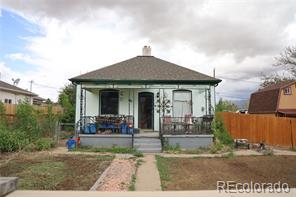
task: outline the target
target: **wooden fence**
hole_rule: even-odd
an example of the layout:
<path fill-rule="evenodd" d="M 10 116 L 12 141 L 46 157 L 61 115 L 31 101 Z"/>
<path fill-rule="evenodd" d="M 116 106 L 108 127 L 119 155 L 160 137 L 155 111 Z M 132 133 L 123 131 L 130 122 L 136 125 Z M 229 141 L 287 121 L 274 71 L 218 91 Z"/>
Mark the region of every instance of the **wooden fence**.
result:
<path fill-rule="evenodd" d="M 233 138 L 241 138 L 248 139 L 252 143 L 256 143 L 263 142 L 270 145 L 277 146 L 282 146 L 296 148 L 296 118 L 277 117 L 269 115 L 259 115 L 243 114 L 227 112 L 222 112 L 217 115 L 221 116 L 224 122 L 225 126 L 227 130 Z"/>
<path fill-rule="evenodd" d="M 8 119 L 9 122 L 13 122 L 16 112 L 17 105 L 13 104 L 4 104 L 6 115 Z M 33 106 L 34 109 L 39 111 L 43 114 L 47 114 L 48 112 L 48 107 L 49 106 L 45 105 L 40 106 L 34 105 Z M 52 106 L 52 110 L 53 114 L 59 114 L 63 113 L 63 108 L 60 106 L 54 106 L 56 105 Z"/>

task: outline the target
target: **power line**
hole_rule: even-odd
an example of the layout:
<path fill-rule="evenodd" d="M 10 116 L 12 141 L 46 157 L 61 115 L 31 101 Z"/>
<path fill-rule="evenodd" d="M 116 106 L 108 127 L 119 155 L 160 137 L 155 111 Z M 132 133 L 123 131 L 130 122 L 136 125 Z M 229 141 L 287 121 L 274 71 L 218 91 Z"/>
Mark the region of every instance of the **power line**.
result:
<path fill-rule="evenodd" d="M 38 83 L 37 83 L 34 81 L 32 81 L 33 84 L 40 87 L 46 88 L 59 90 L 60 88 L 55 87 L 42 84 Z"/>
<path fill-rule="evenodd" d="M 255 84 L 262 83 L 260 81 L 246 80 L 242 79 L 232 78 L 220 76 L 221 77 L 216 77 L 219 78 L 220 78 L 228 80 L 237 81 L 241 81 L 251 83 L 257 83 Z"/>

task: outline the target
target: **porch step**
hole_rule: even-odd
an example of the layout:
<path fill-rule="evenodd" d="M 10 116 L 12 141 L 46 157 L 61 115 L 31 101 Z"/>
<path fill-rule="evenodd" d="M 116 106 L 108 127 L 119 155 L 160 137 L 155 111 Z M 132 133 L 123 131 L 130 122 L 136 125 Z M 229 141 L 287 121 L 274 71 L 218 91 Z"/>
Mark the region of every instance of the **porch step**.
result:
<path fill-rule="evenodd" d="M 161 143 L 160 139 L 156 138 L 149 138 L 145 137 L 141 138 L 142 137 L 138 137 L 134 139 L 134 147 L 139 151 L 145 153 L 158 153 L 162 151 Z"/>

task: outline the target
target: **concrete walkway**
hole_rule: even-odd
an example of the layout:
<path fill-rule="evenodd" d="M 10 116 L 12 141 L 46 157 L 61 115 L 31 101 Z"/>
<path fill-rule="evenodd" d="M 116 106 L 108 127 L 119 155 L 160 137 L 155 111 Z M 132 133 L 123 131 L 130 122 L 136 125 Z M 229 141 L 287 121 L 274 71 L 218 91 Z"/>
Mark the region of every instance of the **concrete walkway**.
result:
<path fill-rule="evenodd" d="M 143 162 L 139 167 L 137 171 L 135 189 L 137 191 L 161 191 L 161 184 L 159 174 L 156 163 L 155 154 L 145 154 L 143 160 Z"/>
<path fill-rule="evenodd" d="M 158 192 L 106 192 L 84 191 L 27 191 L 16 191 L 8 195 L 8 197 L 63 197 L 67 196 L 74 197 L 104 197 L 152 197 L 150 196 L 157 197 L 217 197 L 215 196 L 222 197 L 230 197 L 228 196 L 237 197 L 292 197 L 296 196 L 296 189 L 291 189 L 289 193 L 231 193 L 219 193 L 218 191 L 214 190 L 190 191 L 180 191 Z"/>

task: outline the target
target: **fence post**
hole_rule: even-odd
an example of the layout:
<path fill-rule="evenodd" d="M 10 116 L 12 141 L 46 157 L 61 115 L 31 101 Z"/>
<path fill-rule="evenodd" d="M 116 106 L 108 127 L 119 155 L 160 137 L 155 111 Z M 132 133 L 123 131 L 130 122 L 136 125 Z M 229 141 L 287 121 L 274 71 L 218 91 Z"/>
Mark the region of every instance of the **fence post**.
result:
<path fill-rule="evenodd" d="M 59 142 L 59 136 L 60 126 L 61 126 L 59 122 L 60 121 L 56 121 L 55 126 L 55 136 L 54 137 L 57 145 Z"/>
<path fill-rule="evenodd" d="M 292 149 L 294 149 L 294 145 L 293 140 L 294 142 L 293 138 L 294 140 L 293 135 L 293 129 L 292 120 L 290 120 L 290 124 L 291 136 L 291 143 Z"/>

